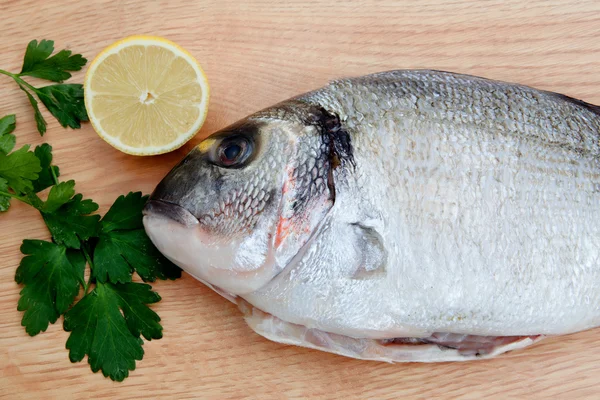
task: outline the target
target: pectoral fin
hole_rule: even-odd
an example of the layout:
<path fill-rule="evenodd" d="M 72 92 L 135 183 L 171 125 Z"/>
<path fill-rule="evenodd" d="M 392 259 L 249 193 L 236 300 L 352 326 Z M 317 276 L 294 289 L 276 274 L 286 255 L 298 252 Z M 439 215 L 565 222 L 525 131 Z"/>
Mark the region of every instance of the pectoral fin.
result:
<path fill-rule="evenodd" d="M 355 249 L 360 256 L 356 260 L 356 267 L 352 279 L 375 279 L 382 278 L 386 275 L 387 253 L 384 246 L 383 239 L 379 233 L 373 228 L 360 224 L 356 223 L 350 225 L 353 236 L 354 234 Z"/>

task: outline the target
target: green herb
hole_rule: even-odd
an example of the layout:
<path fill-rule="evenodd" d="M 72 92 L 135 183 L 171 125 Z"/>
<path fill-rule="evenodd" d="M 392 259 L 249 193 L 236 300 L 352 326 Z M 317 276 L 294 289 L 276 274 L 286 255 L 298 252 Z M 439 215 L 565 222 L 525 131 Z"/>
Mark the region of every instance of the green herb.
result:
<path fill-rule="evenodd" d="M 18 311 L 25 311 L 21 322 L 29 335 L 33 336 L 47 329 L 49 323 L 54 323 L 58 317 L 66 312 L 79 292 L 80 283 L 83 279 L 83 269 L 81 265 L 85 266 L 85 259 L 81 256 L 67 257 L 67 247 L 50 242 L 39 240 L 24 240 L 20 250 L 25 255 L 16 271 L 15 280 L 19 283 L 24 284 L 18 304 Z"/>
<path fill-rule="evenodd" d="M 83 93 L 83 88 L 81 84 L 65 84 L 61 83 L 37 88 L 31 85 L 22 78 L 26 76 L 35 77 L 55 82 L 63 82 L 71 77 L 71 72 L 81 70 L 88 60 L 78 54 L 73 55 L 70 50 L 62 50 L 52 55 L 55 43 L 51 40 L 32 40 L 27 47 L 21 71 L 17 73 L 13 73 L 0 69 L 0 73 L 12 78 L 26 94 L 34 111 L 34 115 L 38 131 L 42 136 L 46 131 L 46 122 L 39 109 L 38 101 L 33 97 L 34 93 L 63 127 L 80 128 L 81 122 L 89 120 L 85 109 Z"/>
<path fill-rule="evenodd" d="M 15 115 L 9 115 L 0 119 L 0 153 L 7 155 L 14 147 L 16 143 L 16 137 L 12 134 L 10 134 L 14 131 L 16 124 Z"/>
<path fill-rule="evenodd" d="M 143 341 L 162 338 L 162 329 L 159 316 L 147 306 L 159 302 L 160 296 L 147 284 L 133 282 L 135 273 L 146 283 L 158 279 L 175 279 L 181 276 L 181 270 L 159 253 L 145 233 L 142 223 L 142 209 L 148 198 L 139 192 L 119 196 L 103 218 L 94 213 L 99 208 L 96 203 L 75 191 L 75 180 L 59 181 L 59 168 L 53 164 L 52 147 L 47 144 L 38 145 L 33 152 L 28 144 L 15 151 L 15 116 L 10 115 L 0 119 L 0 211 L 7 211 L 12 200 L 20 201 L 38 210 L 52 236 L 52 241 L 24 239 L 21 250 L 24 255 L 16 272 L 15 281 L 23 286 L 17 308 L 24 313 L 21 323 L 29 335 L 33 336 L 44 331 L 64 314 L 64 330 L 71 332 L 66 344 L 71 362 L 79 362 L 87 355 L 92 372 L 102 371 L 103 375 L 121 382 L 144 356 Z M 47 58 L 50 53 L 47 42 L 32 47 L 22 73 L 43 77 L 64 77 L 70 53 Z M 44 201 L 38 193 L 50 187 Z M 58 74 L 60 64 L 64 75 Z M 82 291 L 83 297 L 75 301 Z M 86 281 L 86 265 L 89 269 Z"/>
<path fill-rule="evenodd" d="M 2 178 L 0 178 L 0 212 L 5 212 L 3 211 L 9 210 L 8 209 L 10 205 L 10 200 L 11 196 L 8 193 L 8 185 L 6 180 Z"/>
<path fill-rule="evenodd" d="M 67 71 L 79 71 L 86 64 L 87 60 L 78 54 L 72 55 L 70 50 L 63 50 L 51 56 L 54 50 L 54 42 L 51 40 L 41 40 L 38 44 L 37 40 L 32 40 L 27 47 L 20 76 L 30 76 L 52 81 L 59 82 L 69 79 L 72 75 Z"/>
<path fill-rule="evenodd" d="M 52 160 L 52 147 L 45 143 L 36 147 L 34 152 L 35 156 L 39 159 L 41 170 L 38 175 L 38 179 L 33 182 L 33 188 L 36 193 L 41 191 L 55 184 L 55 180 L 54 177 L 60 177 L 60 172 L 58 166 L 51 166 Z"/>
<path fill-rule="evenodd" d="M 29 151 L 29 145 L 25 145 L 18 150 L 7 154 L 0 154 L 0 176 L 6 183 L 16 194 L 24 193 L 29 190 L 33 190 L 33 185 L 32 181 L 38 179 L 38 174 L 41 170 L 40 162 L 33 152 Z"/>
<path fill-rule="evenodd" d="M 94 289 L 65 314 L 64 329 L 72 332 L 65 346 L 69 349 L 69 357 L 72 362 L 81 361 L 86 354 L 92 371 L 102 370 L 103 375 L 120 382 L 128 376 L 130 370 L 135 369 L 135 360 L 141 360 L 144 353 L 140 334 L 148 340 L 162 338 L 162 328 L 159 316 L 145 305 L 158 302 L 161 296 L 152 291 L 150 285 L 137 283 L 114 284 L 110 283 L 98 283 Z"/>
<path fill-rule="evenodd" d="M 14 114 L 0 118 L 0 212 L 8 211 L 12 200 L 20 201 L 38 210 L 52 237 L 51 241 L 25 239 L 20 250 L 24 254 L 14 278 L 22 287 L 17 308 L 24 313 L 21 323 L 31 337 L 44 331 L 64 314 L 64 329 L 70 332 L 67 347 L 72 362 L 79 362 L 87 355 L 92 370 L 121 382 L 143 357 L 143 341 L 162 338 L 161 318 L 147 306 L 159 302 L 160 296 L 147 284 L 133 282 L 135 273 L 146 283 L 158 279 L 175 279 L 181 276 L 181 270 L 166 259 L 153 245 L 142 227 L 142 209 L 148 197 L 138 192 L 118 197 L 103 218 L 95 213 L 99 205 L 75 191 L 75 180 L 59 182 L 60 170 L 53 163 L 52 147 L 48 144 L 38 145 L 33 152 L 27 144 L 15 151 L 16 139 L 14 133 L 16 122 Z M 59 51 L 53 55 L 54 44 L 51 40 L 33 41 L 27 47 L 21 71 L 15 74 L 0 69 L 0 74 L 10 76 L 26 94 L 33 108 L 38 131 L 43 135 L 47 124 L 39 109 L 37 97 L 63 127 L 79 128 L 81 122 L 88 120 L 83 100 L 83 87 L 79 84 L 56 84 L 38 88 L 32 86 L 22 78 L 28 76 L 59 82 L 71 78 L 70 72 L 81 70 L 87 59 L 68 50 Z M 49 188 L 45 201 L 39 193 Z"/>
<path fill-rule="evenodd" d="M 180 275 L 180 271 L 171 264 L 153 245 L 143 229 L 141 211 L 148 197 L 142 197 L 140 193 L 131 193 L 127 196 L 120 196 L 106 214 L 100 223 L 99 240 L 94 252 L 95 275 L 99 282 L 119 282 L 123 283 L 131 281 L 131 274 L 134 269 L 144 281 L 153 281 L 157 278 L 164 279 L 174 279 Z"/>
<path fill-rule="evenodd" d="M 68 247 L 78 249 L 81 247 L 81 241 L 87 240 L 95 235 L 97 230 L 97 224 L 100 219 L 100 215 L 88 215 L 98 209 L 98 205 L 90 199 L 82 200 L 82 194 L 77 194 L 53 211 L 42 211 L 43 218 L 55 241 Z"/>

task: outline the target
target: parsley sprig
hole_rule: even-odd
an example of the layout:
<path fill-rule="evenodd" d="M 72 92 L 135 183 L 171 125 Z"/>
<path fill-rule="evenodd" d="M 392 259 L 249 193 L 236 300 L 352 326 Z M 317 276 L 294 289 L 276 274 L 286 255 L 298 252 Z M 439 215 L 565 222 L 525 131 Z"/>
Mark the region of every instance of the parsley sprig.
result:
<path fill-rule="evenodd" d="M 76 192 L 74 180 L 59 181 L 59 169 L 52 164 L 52 147 L 46 143 L 31 151 L 27 145 L 14 152 L 13 139 L 2 139 L 13 131 L 15 126 L 14 114 L 0 119 L 0 143 L 13 143 L 3 147 L 0 156 L 0 209 L 6 212 L 12 199 L 23 202 L 38 210 L 52 236 L 52 241 L 24 239 L 21 249 L 24 256 L 16 272 L 15 281 L 23 285 L 17 309 L 23 311 L 22 324 L 29 335 L 33 336 L 44 331 L 64 314 L 64 329 L 71 332 L 67 344 L 71 361 L 81 361 L 86 354 L 92 371 L 99 371 L 114 380 L 121 381 L 135 368 L 135 361 L 143 358 L 142 336 L 147 340 L 162 338 L 162 329 L 159 316 L 147 306 L 159 301 L 160 297 L 148 284 L 133 282 L 133 273 L 137 274 L 144 282 L 152 282 L 158 279 L 175 279 L 181 276 L 181 270 L 165 258 L 153 245 L 145 233 L 142 223 L 142 209 L 148 197 L 134 191 L 118 197 L 103 218 L 94 213 L 98 208 L 98 204 Z M 49 193 L 44 201 L 38 192 L 50 186 Z M 86 264 L 89 268 L 89 280 L 85 280 Z M 75 301 L 81 291 L 84 297 Z"/>
<path fill-rule="evenodd" d="M 22 67 L 20 73 L 12 73 L 0 68 L 0 73 L 10 77 L 16 82 L 20 89 L 25 92 L 33 109 L 38 132 L 42 135 L 46 132 L 47 124 L 39 108 L 39 104 L 34 95 L 40 100 L 63 127 L 80 128 L 82 121 L 89 121 L 84 104 L 83 89 L 82 84 L 67 84 L 61 83 L 71 77 L 71 72 L 78 71 L 86 64 L 87 60 L 79 54 L 74 54 L 69 50 L 62 50 L 52 55 L 54 51 L 54 42 L 50 40 L 32 40 L 27 46 Z M 34 77 L 59 83 L 38 88 L 33 86 L 22 78 L 26 76 Z"/>
<path fill-rule="evenodd" d="M 92 370 L 117 381 L 125 379 L 144 355 L 142 335 L 146 341 L 163 337 L 160 317 L 148 306 L 161 300 L 149 284 L 134 282 L 134 274 L 146 283 L 160 279 L 175 279 L 181 276 L 181 270 L 165 258 L 153 245 L 142 227 L 142 209 L 148 197 L 137 192 L 119 196 L 103 217 L 97 214 L 98 204 L 76 192 L 74 180 L 60 181 L 60 169 L 53 164 L 52 147 L 45 143 L 32 150 L 28 144 L 15 150 L 15 114 L 0 118 L 0 213 L 8 211 L 12 201 L 23 202 L 39 212 L 52 237 L 51 241 L 24 239 L 21 248 L 23 257 L 16 271 L 15 281 L 22 286 L 17 308 L 23 312 L 21 324 L 29 335 L 35 336 L 64 316 L 64 329 L 70 333 L 66 344 L 71 362 L 81 361 L 86 355 Z M 60 84 L 35 88 L 23 80 L 23 75 L 56 81 L 68 79 L 71 71 L 80 70 L 87 60 L 65 49 L 53 55 L 53 41 L 33 41 L 29 43 L 21 72 L 14 74 L 1 70 L 2 74 L 11 76 L 26 93 L 34 108 L 39 132 L 44 133 L 46 125 L 32 93 L 36 95 L 63 126 L 78 128 L 87 117 L 83 103 L 83 88 L 76 84 Z M 39 194 L 49 188 L 47 196 Z"/>

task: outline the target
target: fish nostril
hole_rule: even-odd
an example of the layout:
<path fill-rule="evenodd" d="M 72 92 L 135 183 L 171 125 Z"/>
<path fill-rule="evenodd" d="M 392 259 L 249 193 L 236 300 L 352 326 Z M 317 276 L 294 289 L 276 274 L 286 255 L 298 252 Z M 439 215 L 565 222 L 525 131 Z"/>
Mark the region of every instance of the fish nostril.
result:
<path fill-rule="evenodd" d="M 197 218 L 186 209 L 176 204 L 160 200 L 149 200 L 144 207 L 143 212 L 143 216 L 158 216 L 170 219 L 180 223 L 186 226 L 192 226 L 199 223 Z"/>

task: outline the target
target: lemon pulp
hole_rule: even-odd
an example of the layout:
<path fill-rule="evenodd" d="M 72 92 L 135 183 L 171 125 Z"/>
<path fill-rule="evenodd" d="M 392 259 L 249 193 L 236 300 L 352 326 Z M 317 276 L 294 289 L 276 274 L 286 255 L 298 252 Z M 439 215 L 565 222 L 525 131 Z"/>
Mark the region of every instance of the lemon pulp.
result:
<path fill-rule="evenodd" d="M 118 149 L 130 154 L 147 155 L 164 153 L 180 147 L 198 131 L 204 122 L 208 105 L 209 89 L 205 74 L 192 56 L 176 44 L 161 38 L 144 36 L 135 36 L 123 40 L 112 45 L 99 54 L 89 67 L 84 84 L 86 107 L 93 127 L 103 139 Z"/>

